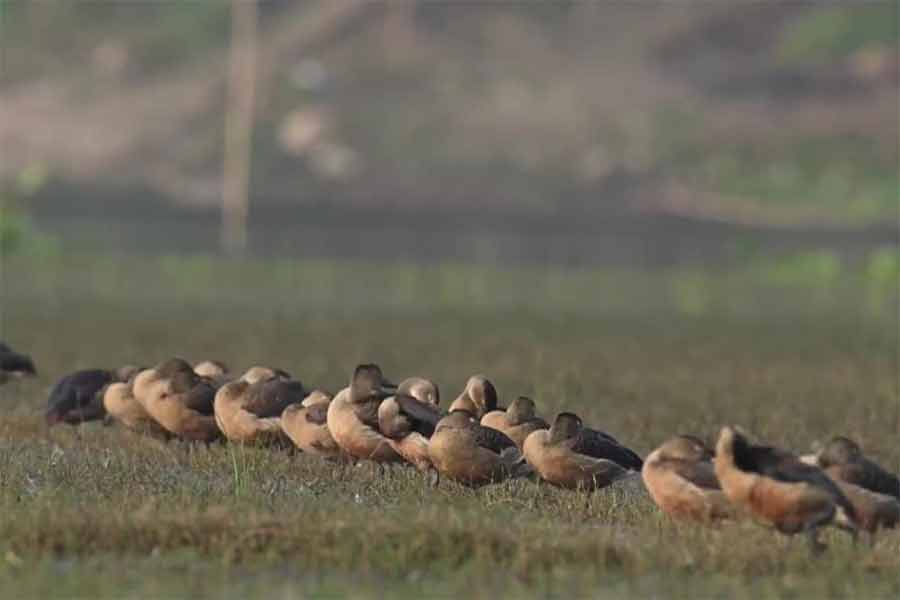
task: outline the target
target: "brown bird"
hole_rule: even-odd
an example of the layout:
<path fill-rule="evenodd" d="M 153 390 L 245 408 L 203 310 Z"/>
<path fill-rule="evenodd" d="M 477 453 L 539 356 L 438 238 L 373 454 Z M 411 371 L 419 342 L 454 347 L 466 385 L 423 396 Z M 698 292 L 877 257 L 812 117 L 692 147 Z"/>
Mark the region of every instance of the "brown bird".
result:
<path fill-rule="evenodd" d="M 199 441 L 208 443 L 222 437 L 215 420 L 213 406 L 216 389 L 212 381 L 196 374 L 190 364 L 180 358 L 173 358 L 151 369 L 143 371 L 136 376 L 132 387 L 134 396 L 152 418 L 171 434 L 189 441 Z"/>
<path fill-rule="evenodd" d="M 330 395 L 320 390 L 314 390 L 299 404 L 291 404 L 284 409 L 281 416 L 281 427 L 297 448 L 308 453 L 328 457 L 338 457 L 342 453 L 340 448 L 333 438 L 327 424 L 328 407 L 332 399 Z"/>
<path fill-rule="evenodd" d="M 410 377 L 401 382 L 398 386 L 397 390 L 397 394 L 413 397 L 421 402 L 435 406 L 439 406 L 440 402 L 440 396 L 439 389 L 436 383 L 428 379 L 420 377 Z"/>
<path fill-rule="evenodd" d="M 835 479 L 836 484 L 844 494 L 852 505 L 856 515 L 855 521 L 851 521 L 844 513 L 839 513 L 836 517 L 836 523 L 843 528 L 848 530 L 859 529 L 867 534 L 870 544 L 874 542 L 875 533 L 881 529 L 895 528 L 900 520 L 900 501 L 889 495 L 877 493 L 856 485 Z"/>
<path fill-rule="evenodd" d="M 581 419 L 573 413 L 563 412 L 558 414 L 550 430 L 538 430 L 531 433 L 523 445 L 525 458 L 543 479 L 555 485 L 571 489 L 581 488 L 591 490 L 604 487 L 629 474 L 629 470 L 639 470 L 642 465 L 641 459 L 631 450 L 621 445 L 612 437 L 592 429 L 584 427 Z"/>
<path fill-rule="evenodd" d="M 127 381 L 139 368 L 129 365 L 114 370 L 98 369 L 80 370 L 63 377 L 52 389 L 48 399 L 48 406 L 45 416 L 47 424 L 52 426 L 59 423 L 76 424 L 88 421 L 103 419 L 106 414 L 103 404 L 103 396 L 106 386 L 111 383 Z"/>
<path fill-rule="evenodd" d="M 435 430 L 428 443 L 428 452 L 431 463 L 439 474 L 459 482 L 474 486 L 499 482 L 507 478 L 521 475 L 526 472 L 522 465 L 521 454 L 513 441 L 497 430 L 481 426 L 476 417 L 468 411 L 457 409 L 451 411 L 436 424 Z"/>
<path fill-rule="evenodd" d="M 161 439 L 168 439 L 171 435 L 150 416 L 133 394 L 133 385 L 138 373 L 136 373 L 126 382 L 115 382 L 107 385 L 103 394 L 103 405 L 107 414 L 113 421 L 117 422 L 129 430 Z"/>
<path fill-rule="evenodd" d="M 803 459 L 823 469 L 834 480 L 847 482 L 874 492 L 891 496 L 900 499 L 900 479 L 866 456 L 857 443 L 845 437 L 838 436 L 832 439 L 822 447 L 820 451 Z"/>
<path fill-rule="evenodd" d="M 735 517 L 738 513 L 723 492 L 716 476 L 713 461 L 714 453 L 698 438 L 686 435 L 679 435 L 668 440 L 647 457 L 642 468 L 642 477 L 646 487 L 657 506 L 664 512 L 676 518 L 685 518 L 700 521 L 709 521 Z"/>
<path fill-rule="evenodd" d="M 842 511 L 847 514 L 843 519 L 852 526 L 857 522 L 856 512 L 845 494 L 821 469 L 804 463 L 791 453 L 772 447 L 751 445 L 745 436 L 732 427 L 723 427 L 716 446 L 715 471 L 724 492 L 730 501 L 760 521 L 771 524 L 780 532 L 787 535 L 806 533 L 813 553 L 819 553 L 824 547 L 818 540 L 818 531 L 820 527 L 834 523 L 836 516 Z"/>
<path fill-rule="evenodd" d="M 286 407 L 292 404 L 299 404 L 304 400 L 306 393 L 301 382 L 276 377 L 260 380 L 252 384 L 243 379 L 225 384 L 217 391 L 214 401 L 214 411 L 217 425 L 229 441 L 245 444 L 274 445 L 284 446 L 289 440 L 282 429 L 280 418 Z"/>
<path fill-rule="evenodd" d="M 385 380 L 380 368 L 374 364 L 361 364 L 355 369 L 349 386 L 340 391 L 329 404 L 327 415 L 327 425 L 336 443 L 349 456 L 356 459 L 367 459 L 380 463 L 403 462 L 403 458 L 395 451 L 389 439 L 378 430 L 378 408 L 384 399 L 396 393 L 397 387 Z"/>
<path fill-rule="evenodd" d="M 498 409 L 498 397 L 495 386 L 483 375 L 475 375 L 469 378 L 463 391 L 450 406 L 449 411 L 466 410 L 480 420 L 487 413 Z"/>
<path fill-rule="evenodd" d="M 505 411 L 495 410 L 487 413 L 481 419 L 481 425 L 495 429 L 502 432 L 515 442 L 521 450 L 528 435 L 534 431 L 549 428 L 549 424 L 543 419 L 536 416 L 535 405 L 534 401 L 528 397 L 518 396 Z"/>
<path fill-rule="evenodd" d="M 429 454 L 429 439 L 434 433 L 436 425 L 443 415 L 434 403 L 400 393 L 401 385 L 396 395 L 388 398 L 381 403 L 378 410 L 379 431 L 388 438 L 395 451 L 419 470 L 426 471 L 432 466 Z"/>

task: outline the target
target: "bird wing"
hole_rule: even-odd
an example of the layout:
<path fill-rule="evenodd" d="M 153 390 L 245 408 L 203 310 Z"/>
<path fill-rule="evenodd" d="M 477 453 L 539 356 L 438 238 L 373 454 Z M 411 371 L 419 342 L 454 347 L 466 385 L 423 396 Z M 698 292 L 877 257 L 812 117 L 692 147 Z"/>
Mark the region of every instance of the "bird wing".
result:
<path fill-rule="evenodd" d="M 517 449 L 518 447 L 513 440 L 501 432 L 497 430 L 488 427 L 484 427 L 476 424 L 474 425 L 476 433 L 476 443 L 480 446 L 499 454 L 503 453 L 505 449 L 510 448 Z"/>
<path fill-rule="evenodd" d="M 408 418 L 413 430 L 427 437 L 433 435 L 437 423 L 444 415 L 438 408 L 430 404 L 422 402 L 413 397 L 404 395 L 396 395 L 395 400 L 402 414 Z"/>
<path fill-rule="evenodd" d="M 610 460 L 628 469 L 641 470 L 643 463 L 641 457 L 631 450 L 615 442 L 611 436 L 595 430 L 585 428 L 576 439 L 572 448 L 574 452 L 597 458 Z"/>
<path fill-rule="evenodd" d="M 713 463 L 701 461 L 670 460 L 667 463 L 677 475 L 701 488 L 711 490 L 717 490 L 722 488 L 715 474 Z"/>
<path fill-rule="evenodd" d="M 34 373 L 35 369 L 32 361 L 28 356 L 11 351 L 6 351 L 0 350 L 0 370 L 10 372 L 19 371 L 29 373 Z"/>
<path fill-rule="evenodd" d="M 201 381 L 188 390 L 185 395 L 184 400 L 184 406 L 203 415 L 214 415 L 214 401 L 216 393 L 215 387 L 206 381 Z"/>
<path fill-rule="evenodd" d="M 306 421 L 318 425 L 322 425 L 327 423 L 328 404 L 316 404 L 306 408 L 305 417 Z"/>
<path fill-rule="evenodd" d="M 260 418 L 268 418 L 280 416 L 288 405 L 302 402 L 307 393 L 300 381 L 270 380 L 253 384 L 247 389 L 247 401 L 244 405 L 244 409 Z"/>

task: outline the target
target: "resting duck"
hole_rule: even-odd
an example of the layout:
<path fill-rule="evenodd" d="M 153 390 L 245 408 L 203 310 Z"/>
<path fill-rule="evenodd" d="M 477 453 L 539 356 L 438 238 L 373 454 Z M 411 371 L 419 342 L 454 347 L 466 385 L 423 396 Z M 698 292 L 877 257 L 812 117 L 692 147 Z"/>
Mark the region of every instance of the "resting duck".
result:
<path fill-rule="evenodd" d="M 328 457 L 337 457 L 341 455 L 341 450 L 330 433 L 327 422 L 327 416 L 329 405 L 332 399 L 330 395 L 320 390 L 314 390 L 299 404 L 289 404 L 281 414 L 281 428 L 298 449 L 308 453 Z"/>
<path fill-rule="evenodd" d="M 443 415 L 434 403 L 401 393 L 403 387 L 401 384 L 396 395 L 388 398 L 381 403 L 378 410 L 379 431 L 388 438 L 391 445 L 396 452 L 419 470 L 428 471 L 432 466 L 429 454 L 429 438 L 434 434 L 436 425 Z"/>
<path fill-rule="evenodd" d="M 167 439 L 171 435 L 150 416 L 138 400 L 133 395 L 133 385 L 138 371 L 126 382 L 115 382 L 108 385 L 103 393 L 103 405 L 108 417 L 128 429 L 135 432 L 150 435 L 158 438 Z"/>
<path fill-rule="evenodd" d="M 629 449 L 621 445 L 611 436 L 583 426 L 582 420 L 573 413 L 564 412 L 558 414 L 550 429 L 534 431 L 526 439 L 523 446 L 525 457 L 543 479 L 555 485 L 571 489 L 581 488 L 591 490 L 604 487 L 628 475 L 630 471 L 639 471 L 643 464 L 639 456 Z"/>
<path fill-rule="evenodd" d="M 389 439 L 378 430 L 378 408 L 383 400 L 396 393 L 397 387 L 385 380 L 380 368 L 374 364 L 361 364 L 355 369 L 349 386 L 340 391 L 329 404 L 327 415 L 327 425 L 336 443 L 349 456 L 355 459 L 366 459 L 381 463 L 403 462 L 403 458 L 395 451 Z"/>
<path fill-rule="evenodd" d="M 884 494 L 900 499 L 900 479 L 866 456 L 858 444 L 848 438 L 839 436 L 832 439 L 822 447 L 820 451 L 814 454 L 801 457 L 803 461 L 821 468 L 834 480 L 847 482 L 880 494 Z"/>
<path fill-rule="evenodd" d="M 855 509 L 845 494 L 820 468 L 805 463 L 789 452 L 772 447 L 751 445 L 745 436 L 732 427 L 724 427 L 720 432 L 714 461 L 716 474 L 725 494 L 731 502 L 762 522 L 770 524 L 781 533 L 789 535 L 803 533 L 807 535 L 812 553 L 819 553 L 824 547 L 818 540 L 819 528 L 833 523 L 841 512 L 840 521 L 852 527 L 857 521 Z"/>
<path fill-rule="evenodd" d="M 449 411 L 465 410 L 480 420 L 487 413 L 498 409 L 498 397 L 495 386 L 484 375 L 475 375 L 469 378 L 463 391 L 450 406 Z"/>
<path fill-rule="evenodd" d="M 52 426 L 59 423 L 76 424 L 83 422 L 103 419 L 106 414 L 103 403 L 103 393 L 107 385 L 116 382 L 124 382 L 131 378 L 139 368 L 132 366 L 126 366 L 115 370 L 97 369 L 80 370 L 63 377 L 52 389 L 48 399 L 48 406 L 45 417 L 47 424 Z"/>
<path fill-rule="evenodd" d="M 716 476 L 713 461 L 714 453 L 698 438 L 681 434 L 668 440 L 647 457 L 642 468 L 642 477 L 646 487 L 655 503 L 664 513 L 677 518 L 684 518 L 700 521 L 710 521 L 735 517 L 738 513 L 723 492 Z"/>
<path fill-rule="evenodd" d="M 501 432 L 481 425 L 475 416 L 467 410 L 454 409 L 438 422 L 428 444 L 428 453 L 430 461 L 438 473 L 458 482 L 474 486 L 499 482 L 507 478 L 524 474 L 521 455 L 515 443 Z"/>
<path fill-rule="evenodd" d="M 543 419 L 537 416 L 534 400 L 520 395 L 510 405 L 506 410 L 494 410 L 484 415 L 481 420 L 481 425 L 495 429 L 502 432 L 515 442 L 521 450 L 528 435 L 535 431 L 549 428 L 549 424 Z"/>
<path fill-rule="evenodd" d="M 16 352 L 3 342 L 0 342 L 0 385 L 13 379 L 17 379 L 36 375 L 36 371 L 32 359 L 27 355 Z"/>
<path fill-rule="evenodd" d="M 136 376 L 132 386 L 134 396 L 149 415 L 167 431 L 175 436 L 190 441 L 211 442 L 222 437 L 215 420 L 213 406 L 216 389 L 212 381 L 196 374 L 190 364 L 180 358 L 173 358 L 150 369 L 143 371 Z"/>
<path fill-rule="evenodd" d="M 281 369 L 263 366 L 253 366 L 248 369 L 241 377 L 240 379 L 248 383 L 252 384 L 273 379 L 290 380 L 291 376 L 285 371 Z"/>
<path fill-rule="evenodd" d="M 196 374 L 202 377 L 206 377 L 212 379 L 218 379 L 227 377 L 229 373 L 229 370 L 226 364 L 220 361 L 208 359 L 200 362 L 194 365 L 193 369 Z"/>
<path fill-rule="evenodd" d="M 280 418 L 286 407 L 293 404 L 300 404 L 306 396 L 302 383 L 276 377 L 266 380 L 262 380 L 252 384 L 242 380 L 226 383 L 216 393 L 214 401 L 214 412 L 217 425 L 229 441 L 245 444 L 284 445 L 288 440 L 282 429 Z"/>

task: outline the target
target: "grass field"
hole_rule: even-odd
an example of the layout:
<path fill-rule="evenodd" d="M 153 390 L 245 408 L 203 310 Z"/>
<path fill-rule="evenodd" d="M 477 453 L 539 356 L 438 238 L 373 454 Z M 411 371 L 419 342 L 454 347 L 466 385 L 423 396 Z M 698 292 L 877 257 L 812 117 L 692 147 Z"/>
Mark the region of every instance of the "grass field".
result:
<path fill-rule="evenodd" d="M 867 287 L 845 272 L 781 286 L 767 276 L 546 271 L 313 264 L 281 267 L 249 262 L 58 258 L 50 265 L 22 257 L 3 261 L 2 338 L 33 354 L 41 375 L 0 389 L 0 597 L 216 597 L 398 596 L 787 597 L 896 597 L 900 592 L 900 534 L 883 534 L 873 548 L 853 545 L 845 534 L 828 532 L 829 552 L 811 560 L 804 545 L 747 522 L 708 529 L 681 524 L 661 516 L 636 480 L 588 496 L 520 480 L 473 491 L 446 481 L 435 491 L 412 469 L 394 468 L 382 476 L 375 469 L 328 464 L 310 457 L 224 445 L 201 447 L 160 443 L 101 425 L 46 430 L 39 415 L 49 386 L 61 375 L 76 368 L 132 362 L 153 363 L 174 354 L 188 358 L 219 357 L 238 369 L 259 362 L 283 367 L 310 385 L 339 389 L 357 361 L 376 360 L 393 379 L 421 373 L 438 381 L 446 404 L 474 371 L 488 373 L 503 397 L 531 394 L 545 415 L 571 408 L 645 455 L 669 435 L 687 431 L 711 439 L 723 423 L 738 423 L 766 441 L 800 450 L 830 434 L 849 434 L 894 471 L 900 470 L 900 407 L 896 295 L 882 296 L 880 311 L 868 310 Z"/>

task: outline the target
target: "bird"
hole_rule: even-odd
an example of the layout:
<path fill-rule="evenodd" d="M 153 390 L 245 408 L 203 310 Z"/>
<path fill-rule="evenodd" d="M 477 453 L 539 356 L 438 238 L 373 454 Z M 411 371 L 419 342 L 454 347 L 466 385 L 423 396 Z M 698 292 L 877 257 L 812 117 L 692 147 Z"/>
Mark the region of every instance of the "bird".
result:
<path fill-rule="evenodd" d="M 190 364 L 179 358 L 172 358 L 151 369 L 144 370 L 136 376 L 132 386 L 134 396 L 152 418 L 171 434 L 185 440 L 209 443 L 220 438 L 222 434 L 216 423 L 213 406 L 216 389 L 213 381 L 196 374 Z"/>
<path fill-rule="evenodd" d="M 668 440 L 648 455 L 642 468 L 642 478 L 651 498 L 664 513 L 674 517 L 706 522 L 737 517 L 739 513 L 722 491 L 715 473 L 715 468 L 712 461 L 714 454 L 699 438 L 688 435 L 678 435 Z"/>
<path fill-rule="evenodd" d="M 241 377 L 240 379 L 251 384 L 272 379 L 280 379 L 287 380 L 291 379 L 290 374 L 281 369 L 264 366 L 253 366 L 248 369 Z"/>
<path fill-rule="evenodd" d="M 396 395 L 389 397 L 382 402 L 378 409 L 378 419 L 379 431 L 388 438 L 391 445 L 396 452 L 419 470 L 428 471 L 432 466 L 429 454 L 429 439 L 433 434 L 438 421 L 444 416 L 436 405 L 428 400 L 424 400 L 402 393 L 401 390 L 409 391 L 409 387 L 401 384 Z M 427 393 L 421 396 L 428 398 Z"/>
<path fill-rule="evenodd" d="M 478 486 L 491 483 L 496 483 L 508 478 L 525 474 L 520 453 L 515 443 L 509 437 L 498 431 L 481 425 L 475 415 L 467 410 L 453 409 L 436 424 L 434 433 L 428 442 L 428 452 L 431 463 L 439 475 L 467 485 Z"/>
<path fill-rule="evenodd" d="M 563 488 L 592 490 L 607 486 L 641 468 L 643 464 L 639 456 L 629 449 L 619 444 L 610 436 L 584 426 L 580 417 L 571 412 L 560 412 L 549 429 L 533 431 L 525 440 L 523 449 L 526 460 L 544 480 Z"/>
<path fill-rule="evenodd" d="M 473 375 L 467 381 L 465 388 L 449 407 L 449 412 L 456 410 L 466 410 L 480 420 L 487 413 L 498 409 L 498 396 L 495 387 L 489 379 L 483 375 Z"/>
<path fill-rule="evenodd" d="M 900 479 L 866 456 L 858 444 L 851 439 L 841 436 L 836 436 L 823 445 L 819 451 L 814 454 L 801 457 L 804 461 L 815 465 L 821 468 L 834 480 L 847 482 L 874 492 L 891 496 L 900 500 Z"/>
<path fill-rule="evenodd" d="M 133 387 L 137 372 L 126 382 L 115 382 L 107 385 L 102 398 L 104 408 L 108 417 L 131 431 L 162 439 L 167 439 L 172 436 L 160 425 L 155 421 L 134 396 Z"/>
<path fill-rule="evenodd" d="M 195 364 L 193 367 L 194 372 L 200 376 L 215 379 L 227 377 L 229 373 L 229 369 L 226 364 L 218 360 L 206 359 Z"/>
<path fill-rule="evenodd" d="M 732 426 L 722 427 L 717 443 L 714 461 L 716 475 L 725 494 L 731 502 L 761 522 L 771 524 L 778 531 L 787 535 L 806 534 L 812 554 L 819 554 L 825 547 L 817 538 L 820 527 L 835 523 L 835 519 L 841 512 L 840 520 L 855 531 L 856 515 L 855 509 L 844 493 L 820 468 L 802 462 L 790 452 L 769 446 L 752 445 L 743 434 Z"/>
<path fill-rule="evenodd" d="M 328 457 L 339 457 L 342 451 L 332 436 L 328 427 L 327 420 L 328 407 L 332 399 L 330 395 L 321 390 L 314 390 L 299 404 L 289 404 L 281 414 L 281 428 L 298 449 L 308 453 Z"/>
<path fill-rule="evenodd" d="M 59 423 L 76 424 L 84 422 L 103 419 L 106 415 L 103 403 L 103 392 L 110 383 L 127 381 L 138 368 L 128 365 L 115 370 L 101 369 L 88 369 L 76 371 L 65 376 L 57 382 L 50 392 L 45 418 L 47 424 L 51 426 Z"/>
<path fill-rule="evenodd" d="M 36 376 L 36 370 L 33 361 L 29 356 L 15 351 L 6 344 L 0 341 L 0 385 L 10 380 Z"/>
<path fill-rule="evenodd" d="M 397 386 L 397 395 L 403 395 L 410 396 L 422 402 L 430 404 L 434 406 L 439 406 L 440 402 L 440 396 L 439 389 L 436 383 L 429 379 L 417 376 L 405 379 Z"/>
<path fill-rule="evenodd" d="M 343 389 L 332 399 L 327 412 L 327 425 L 336 443 L 347 455 L 354 459 L 366 459 L 381 463 L 403 462 L 403 458 L 395 451 L 389 439 L 378 430 L 378 408 L 382 401 L 388 397 L 396 394 L 397 387 L 386 380 L 377 364 L 368 363 L 359 365 L 355 368 L 349 386 Z"/>
<path fill-rule="evenodd" d="M 281 428 L 281 415 L 287 406 L 301 403 L 307 395 L 301 382 L 277 377 L 250 383 L 242 379 L 224 384 L 215 394 L 214 403 L 214 412 L 217 425 L 229 441 L 247 444 L 276 445 L 283 446 L 290 441 Z"/>
<path fill-rule="evenodd" d="M 836 517 L 836 523 L 841 527 L 849 530 L 858 529 L 867 535 L 870 544 L 874 543 L 874 536 L 879 529 L 894 529 L 900 521 L 900 501 L 892 496 L 871 491 L 863 487 L 840 480 L 834 480 L 835 483 L 845 495 L 853 507 L 856 515 L 855 520 L 851 520 L 843 513 L 839 513 Z"/>
<path fill-rule="evenodd" d="M 536 415 L 535 404 L 533 400 L 524 396 L 518 396 L 505 411 L 497 410 L 486 413 L 481 419 L 481 425 L 501 431 L 514 441 L 521 450 L 525 440 L 532 431 L 549 428 L 549 424 L 543 419 Z"/>

